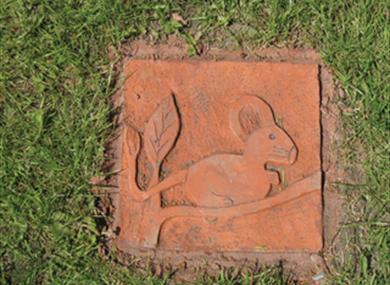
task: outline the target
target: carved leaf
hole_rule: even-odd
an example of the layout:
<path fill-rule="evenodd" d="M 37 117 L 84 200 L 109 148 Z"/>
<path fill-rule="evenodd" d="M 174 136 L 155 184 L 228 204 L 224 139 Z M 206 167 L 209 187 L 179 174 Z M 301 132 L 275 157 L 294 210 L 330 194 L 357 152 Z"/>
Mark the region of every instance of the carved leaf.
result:
<path fill-rule="evenodd" d="M 140 139 L 139 135 L 137 131 L 131 127 L 127 126 L 125 130 L 125 134 L 124 141 L 130 156 L 135 159 L 140 149 Z"/>
<path fill-rule="evenodd" d="M 251 105 L 245 105 L 239 112 L 239 122 L 241 126 L 243 134 L 246 137 L 250 135 L 253 131 L 260 128 L 260 112 L 256 108 Z"/>
<path fill-rule="evenodd" d="M 174 100 L 174 96 L 170 96 L 161 101 L 161 102 L 149 120 L 145 128 L 144 136 L 146 153 L 149 160 L 154 166 L 158 168 L 162 161 L 171 149 L 172 148 L 179 133 L 180 123 L 178 112 Z M 158 169 L 154 170 L 158 173 Z"/>

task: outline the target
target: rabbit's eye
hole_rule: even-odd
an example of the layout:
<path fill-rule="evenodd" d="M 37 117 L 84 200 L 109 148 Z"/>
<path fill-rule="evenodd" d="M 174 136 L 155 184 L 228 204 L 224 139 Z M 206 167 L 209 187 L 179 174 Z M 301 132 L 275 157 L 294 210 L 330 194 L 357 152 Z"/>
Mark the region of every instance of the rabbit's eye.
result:
<path fill-rule="evenodd" d="M 276 135 L 272 133 L 269 134 L 269 139 L 271 140 L 275 140 L 276 139 Z"/>

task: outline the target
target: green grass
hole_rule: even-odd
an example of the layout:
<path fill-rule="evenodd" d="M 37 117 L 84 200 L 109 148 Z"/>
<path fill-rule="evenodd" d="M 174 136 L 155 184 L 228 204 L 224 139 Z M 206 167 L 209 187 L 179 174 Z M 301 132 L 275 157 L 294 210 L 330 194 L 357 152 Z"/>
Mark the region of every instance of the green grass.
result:
<path fill-rule="evenodd" d="M 390 170 L 389 159 L 390 100 L 389 80 L 390 76 L 390 2 L 385 0 L 233 1 L 133 1 L 99 0 L 95 1 L 1 0 L 0 5 L 0 266 L 0 284 L 164 284 L 166 280 L 154 278 L 149 274 L 135 275 L 132 268 L 116 265 L 99 257 L 98 253 L 99 241 L 103 238 L 94 219 L 103 215 L 95 207 L 96 200 L 90 192 L 88 182 L 91 177 L 102 174 L 100 168 L 104 159 L 104 144 L 111 131 L 109 97 L 112 93 L 116 75 L 113 68 L 120 55 L 116 51 L 121 42 L 143 35 L 157 41 L 172 33 L 181 36 L 189 45 L 189 54 L 195 53 L 195 45 L 200 42 L 226 46 L 308 46 L 316 48 L 347 94 L 340 103 L 344 105 L 343 117 L 346 136 L 343 146 L 351 169 L 360 169 L 364 177 L 360 179 L 359 185 L 341 188 L 347 197 L 347 218 L 341 234 L 347 242 L 340 255 L 336 260 L 332 284 L 390 284 L 389 241 Z M 284 284 L 279 271 L 261 272 L 257 277 L 258 284 Z M 221 274 L 216 284 L 250 284 L 247 277 L 227 278 Z M 189 22 L 186 28 L 169 16 L 175 12 L 179 13 Z M 109 46 L 115 56 L 109 60 L 108 55 Z M 201 283 L 213 283 L 205 278 Z"/>

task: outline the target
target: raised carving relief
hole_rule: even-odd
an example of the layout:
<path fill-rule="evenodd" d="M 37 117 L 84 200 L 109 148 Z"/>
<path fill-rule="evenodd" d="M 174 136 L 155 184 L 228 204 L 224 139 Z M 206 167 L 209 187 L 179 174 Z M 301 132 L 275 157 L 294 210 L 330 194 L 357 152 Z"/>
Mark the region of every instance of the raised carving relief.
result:
<path fill-rule="evenodd" d="M 245 145 L 243 154 L 217 153 L 200 160 L 186 168 L 172 174 L 161 180 L 160 175 L 160 168 L 165 157 L 174 146 L 176 139 L 180 139 L 179 135 L 181 122 L 174 95 L 163 99 L 147 123 L 142 140 L 149 161 L 154 168 L 146 191 L 141 190 L 137 182 L 137 159 L 141 146 L 141 137 L 138 132 L 131 127 L 127 125 L 124 140 L 124 154 L 130 163 L 127 170 L 129 174 L 128 192 L 132 194 L 129 203 L 136 202 L 143 203 L 143 214 L 145 218 L 139 225 L 140 229 L 138 239 L 141 245 L 147 247 L 157 247 L 161 228 L 166 221 L 178 217 L 197 217 L 201 218 L 214 217 L 239 217 L 274 207 L 298 198 L 303 195 L 318 190 L 319 172 L 294 183 L 276 195 L 269 197 L 272 184 L 279 185 L 278 167 L 288 167 L 294 163 L 298 154 L 297 148 L 292 140 L 286 132 L 276 124 L 271 107 L 261 98 L 251 95 L 242 95 L 232 104 L 229 119 L 231 130 Z M 162 207 L 161 200 L 161 194 L 177 186 L 180 187 L 190 205 L 180 206 Z"/>
<path fill-rule="evenodd" d="M 118 194 L 113 198 L 115 207 L 115 228 L 118 235 L 116 243 L 120 249 L 129 252 L 134 248 L 147 248 L 163 252 L 167 250 L 225 252 L 290 251 L 319 251 L 322 247 L 322 211 L 318 66 L 286 64 L 200 61 L 130 60 L 123 70 L 127 79 L 123 88 L 123 125 L 120 143 L 118 168 L 120 172 Z"/>

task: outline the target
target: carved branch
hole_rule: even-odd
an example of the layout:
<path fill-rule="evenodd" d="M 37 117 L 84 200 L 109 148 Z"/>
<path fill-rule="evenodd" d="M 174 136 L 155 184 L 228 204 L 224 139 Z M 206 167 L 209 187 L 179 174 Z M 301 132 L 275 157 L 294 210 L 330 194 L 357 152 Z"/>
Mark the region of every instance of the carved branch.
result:
<path fill-rule="evenodd" d="M 321 173 L 320 171 L 290 186 L 278 195 L 265 199 L 229 207 L 217 208 L 210 208 L 187 206 L 178 206 L 162 209 L 158 215 L 154 217 L 153 222 L 149 229 L 149 235 L 145 239 L 146 246 L 157 246 L 160 230 L 163 224 L 169 220 L 174 218 L 181 217 L 237 217 L 246 215 L 269 209 L 297 199 L 303 196 L 316 191 L 321 191 Z"/>

